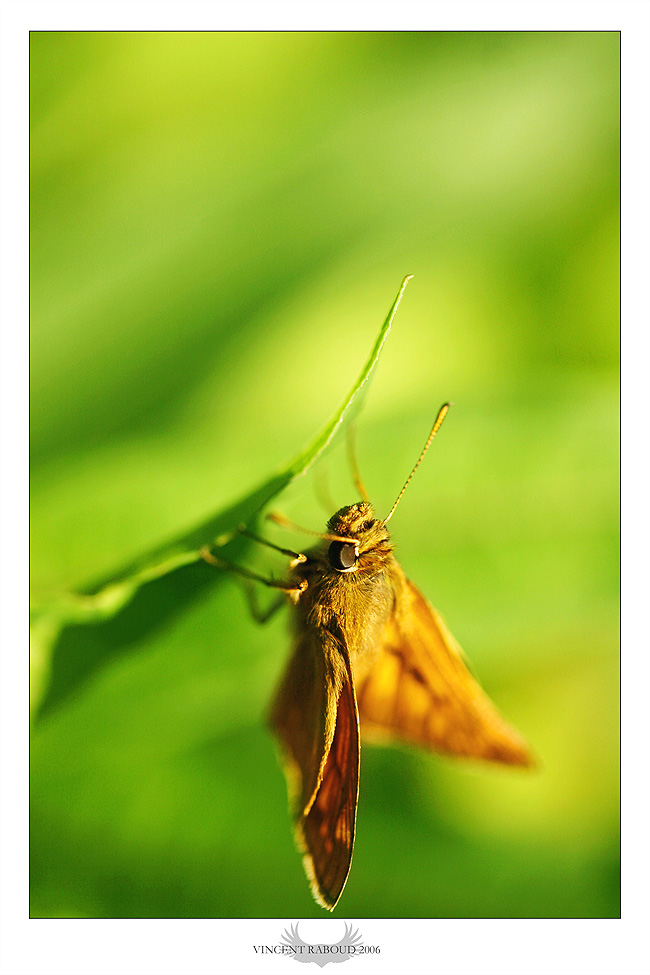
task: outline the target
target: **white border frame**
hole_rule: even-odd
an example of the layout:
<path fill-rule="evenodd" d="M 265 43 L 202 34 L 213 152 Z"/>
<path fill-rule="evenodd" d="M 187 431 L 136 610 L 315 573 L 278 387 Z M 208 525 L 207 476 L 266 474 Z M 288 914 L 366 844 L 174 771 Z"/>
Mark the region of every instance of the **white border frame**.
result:
<path fill-rule="evenodd" d="M 622 706 L 623 856 L 622 920 L 355 920 L 367 943 L 381 945 L 381 955 L 354 959 L 354 972 L 390 972 L 501 975 L 579 975 L 645 975 L 650 969 L 647 920 L 650 915 L 650 823 L 649 742 L 650 630 L 647 605 L 650 582 L 649 452 L 650 268 L 650 7 L 644 0 L 536 2 L 477 0 L 385 3 L 356 0 L 302 3 L 242 0 L 238 3 L 131 0 L 127 3 L 47 0 L 3 0 L 0 24 L 1 193 L 0 282 L 1 321 L 0 374 L 2 456 L 0 597 L 1 601 L 0 718 L 3 778 L 1 815 L 0 960 L 6 975 L 199 975 L 217 972 L 296 972 L 287 956 L 254 955 L 252 944 L 277 944 L 286 924 L 296 920 L 28 920 L 28 902 L 27 575 L 28 225 L 28 30 L 203 29 L 317 30 L 322 29 L 622 30 L 623 381 L 623 628 Z M 332 920 L 304 921 L 304 938 L 333 941 Z"/>

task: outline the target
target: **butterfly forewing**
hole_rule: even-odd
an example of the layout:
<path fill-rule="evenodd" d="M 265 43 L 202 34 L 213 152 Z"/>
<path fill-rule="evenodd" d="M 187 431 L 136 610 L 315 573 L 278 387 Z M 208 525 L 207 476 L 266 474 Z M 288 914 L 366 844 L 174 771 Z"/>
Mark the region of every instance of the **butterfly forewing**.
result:
<path fill-rule="evenodd" d="M 375 657 L 358 659 L 355 663 L 355 679 L 361 727 L 366 731 L 454 754 L 518 765 L 531 765 L 532 759 L 526 743 L 504 720 L 466 667 L 460 648 L 438 615 L 413 584 L 404 580 L 401 595 L 385 628 L 382 645 Z"/>

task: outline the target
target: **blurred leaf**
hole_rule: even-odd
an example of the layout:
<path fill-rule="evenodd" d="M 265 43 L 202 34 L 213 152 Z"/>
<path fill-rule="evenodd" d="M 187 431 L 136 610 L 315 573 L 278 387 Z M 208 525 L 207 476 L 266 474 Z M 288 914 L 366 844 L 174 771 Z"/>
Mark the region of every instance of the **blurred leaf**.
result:
<path fill-rule="evenodd" d="M 279 473 L 271 476 L 265 483 L 228 510 L 216 514 L 185 534 L 142 557 L 136 564 L 118 572 L 114 578 L 96 586 L 88 593 L 68 592 L 37 601 L 32 605 L 32 624 L 30 666 L 32 710 L 38 708 L 48 685 L 47 678 L 52 650 L 62 628 L 77 625 L 97 624 L 109 620 L 124 609 L 142 586 L 148 585 L 147 600 L 158 606 L 161 617 L 169 600 L 162 598 L 162 591 L 153 587 L 153 583 L 201 560 L 201 547 L 238 535 L 238 526 L 250 524 L 267 504 L 290 483 L 305 472 L 326 449 L 342 426 L 360 407 L 410 276 L 403 279 L 396 297 L 380 330 L 373 348 L 357 380 L 339 408 L 325 427 L 301 453 Z M 141 606 L 133 618 L 142 618 Z M 182 602 L 178 598 L 174 604 L 177 611 Z M 75 681 L 68 681 L 70 689 Z"/>

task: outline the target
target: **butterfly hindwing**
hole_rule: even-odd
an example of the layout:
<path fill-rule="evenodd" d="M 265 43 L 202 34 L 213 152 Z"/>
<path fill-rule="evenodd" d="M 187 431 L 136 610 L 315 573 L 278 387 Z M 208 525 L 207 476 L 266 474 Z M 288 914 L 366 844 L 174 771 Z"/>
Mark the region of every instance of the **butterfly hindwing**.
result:
<path fill-rule="evenodd" d="M 355 664 L 355 677 L 361 729 L 448 753 L 518 765 L 531 765 L 532 759 L 526 743 L 505 721 L 465 665 L 460 648 L 438 615 L 413 584 L 404 580 L 401 597 L 384 630 L 382 646 L 370 662 L 360 658 Z"/>

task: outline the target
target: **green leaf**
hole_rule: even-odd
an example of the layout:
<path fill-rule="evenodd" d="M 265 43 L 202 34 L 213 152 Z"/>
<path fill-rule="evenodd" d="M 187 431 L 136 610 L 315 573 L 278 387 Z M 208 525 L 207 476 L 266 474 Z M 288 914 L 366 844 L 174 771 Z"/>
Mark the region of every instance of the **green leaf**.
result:
<path fill-rule="evenodd" d="M 378 335 L 373 348 L 356 382 L 327 425 L 295 459 L 234 505 L 214 515 L 182 535 L 147 553 L 135 562 L 83 592 L 65 592 L 39 598 L 32 603 L 31 648 L 30 654 L 31 704 L 33 714 L 44 704 L 49 690 L 54 648 L 65 636 L 65 630 L 80 625 L 107 624 L 130 604 L 144 586 L 148 589 L 146 600 L 151 625 L 165 617 L 170 601 L 160 598 L 156 614 L 156 594 L 151 592 L 151 585 L 177 575 L 183 569 L 195 565 L 197 590 L 207 583 L 206 566 L 202 561 L 201 548 L 231 535 L 236 536 L 240 525 L 251 523 L 265 506 L 295 479 L 305 473 L 331 443 L 338 432 L 360 407 L 404 291 L 412 275 L 405 277 Z M 178 611 L 193 594 L 181 582 L 181 591 L 174 594 L 174 606 Z M 209 577 L 213 582 L 220 574 L 209 568 Z M 239 552 L 248 543 L 240 539 Z M 109 630 L 109 644 L 113 644 L 113 631 Z M 126 635 L 120 625 L 115 632 Z"/>

